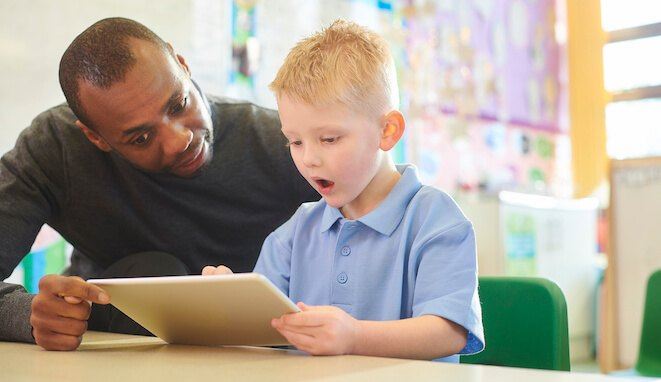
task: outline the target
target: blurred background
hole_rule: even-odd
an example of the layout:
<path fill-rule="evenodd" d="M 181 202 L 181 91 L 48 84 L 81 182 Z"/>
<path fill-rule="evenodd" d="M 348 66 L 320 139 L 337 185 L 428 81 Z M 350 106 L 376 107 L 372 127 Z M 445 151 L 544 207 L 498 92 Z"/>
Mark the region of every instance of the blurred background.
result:
<path fill-rule="evenodd" d="M 545 276 L 558 284 L 567 297 L 572 369 L 598 372 L 630 367 L 637 358 L 646 278 L 661 265 L 661 244 L 658 236 L 661 205 L 661 2 L 650 0 L 323 0 L 173 0 L 147 1 L 3 0 L 0 5 L 0 155 L 11 149 L 18 135 L 38 113 L 64 101 L 57 79 L 59 59 L 70 42 L 85 28 L 104 17 L 121 16 L 135 19 L 155 31 L 187 59 L 194 78 L 207 93 L 250 100 L 275 109 L 275 101 L 267 86 L 292 45 L 340 17 L 355 21 L 381 33 L 389 42 L 397 62 L 402 109 L 408 121 L 406 135 L 393 152 L 397 161 L 417 164 L 423 180 L 452 194 L 476 226 L 481 275 Z M 70 248 L 56 233 L 45 226 L 29 254 L 9 279 L 35 292 L 41 275 L 60 272 L 67 265 Z"/>

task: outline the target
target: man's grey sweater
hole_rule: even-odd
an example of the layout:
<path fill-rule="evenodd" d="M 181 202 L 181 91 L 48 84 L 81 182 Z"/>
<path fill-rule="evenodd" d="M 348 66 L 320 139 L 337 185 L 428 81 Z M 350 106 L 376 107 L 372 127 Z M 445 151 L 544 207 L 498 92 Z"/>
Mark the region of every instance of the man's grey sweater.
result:
<path fill-rule="evenodd" d="M 209 97 L 214 129 L 213 157 L 198 177 L 186 179 L 164 174 L 149 174 L 136 169 L 116 154 L 102 152 L 89 142 L 74 124 L 76 118 L 66 105 L 57 106 L 39 115 L 20 136 L 14 148 L 0 159 L 0 280 L 5 280 L 28 252 L 41 226 L 46 223 L 55 229 L 83 255 L 74 257 L 71 272 L 88 278 L 127 255 L 147 251 L 162 251 L 176 256 L 195 274 L 205 265 L 225 264 L 236 272 L 252 271 L 264 238 L 273 230 L 286 221 L 302 202 L 320 199 L 318 195 L 298 173 L 285 145 L 276 112 L 247 103 Z M 0 340 L 32 342 L 29 319 L 32 296 L 19 286 L 0 282 Z"/>

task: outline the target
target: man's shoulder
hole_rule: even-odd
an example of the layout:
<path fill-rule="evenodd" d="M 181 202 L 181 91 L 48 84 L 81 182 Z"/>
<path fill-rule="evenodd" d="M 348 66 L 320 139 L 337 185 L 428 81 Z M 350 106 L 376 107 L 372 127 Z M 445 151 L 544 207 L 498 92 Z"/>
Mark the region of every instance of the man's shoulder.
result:
<path fill-rule="evenodd" d="M 46 140 L 54 138 L 61 140 L 68 140 L 84 138 L 84 136 L 75 125 L 76 117 L 66 103 L 62 103 L 46 110 L 37 115 L 32 121 L 29 127 L 24 130 L 22 134 L 25 138 L 32 139 Z"/>
<path fill-rule="evenodd" d="M 212 95 L 206 95 L 212 110 L 213 115 L 219 123 L 223 124 L 228 123 L 245 127 L 248 126 L 255 127 L 280 129 L 279 117 L 276 110 L 261 106 L 249 101 L 235 99 Z"/>

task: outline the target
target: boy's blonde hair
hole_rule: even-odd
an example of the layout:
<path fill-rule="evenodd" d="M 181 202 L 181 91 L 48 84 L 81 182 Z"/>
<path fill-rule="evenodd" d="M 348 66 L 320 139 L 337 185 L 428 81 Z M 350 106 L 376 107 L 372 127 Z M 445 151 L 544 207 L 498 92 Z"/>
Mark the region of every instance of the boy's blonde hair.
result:
<path fill-rule="evenodd" d="M 394 62 L 387 43 L 382 37 L 366 28 L 352 22 L 337 20 L 328 27 L 296 44 L 289 53 L 274 80 L 269 86 L 278 98 L 284 94 L 298 101 L 302 101 L 311 105 L 322 106 L 338 102 L 356 111 L 367 111 L 374 116 L 380 117 L 386 112 L 399 108 L 399 95 Z"/>

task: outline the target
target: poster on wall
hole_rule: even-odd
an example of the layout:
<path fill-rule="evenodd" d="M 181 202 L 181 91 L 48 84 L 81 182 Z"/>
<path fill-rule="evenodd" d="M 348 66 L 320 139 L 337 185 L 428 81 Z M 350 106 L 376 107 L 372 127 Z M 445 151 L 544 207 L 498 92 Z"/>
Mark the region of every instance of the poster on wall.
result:
<path fill-rule="evenodd" d="M 406 33 L 403 48 L 404 55 L 398 59 L 401 67 L 400 84 L 404 108 L 409 119 L 408 139 L 406 147 L 406 158 L 419 166 L 424 180 L 448 191 L 480 191 L 494 194 L 503 189 L 549 193 L 555 178 L 556 138 L 564 133 L 559 126 L 559 46 L 555 38 L 555 3 L 551 0 L 528 2 L 521 0 L 504 0 L 484 1 L 475 0 L 458 2 L 425 2 L 402 6 L 399 10 Z"/>

